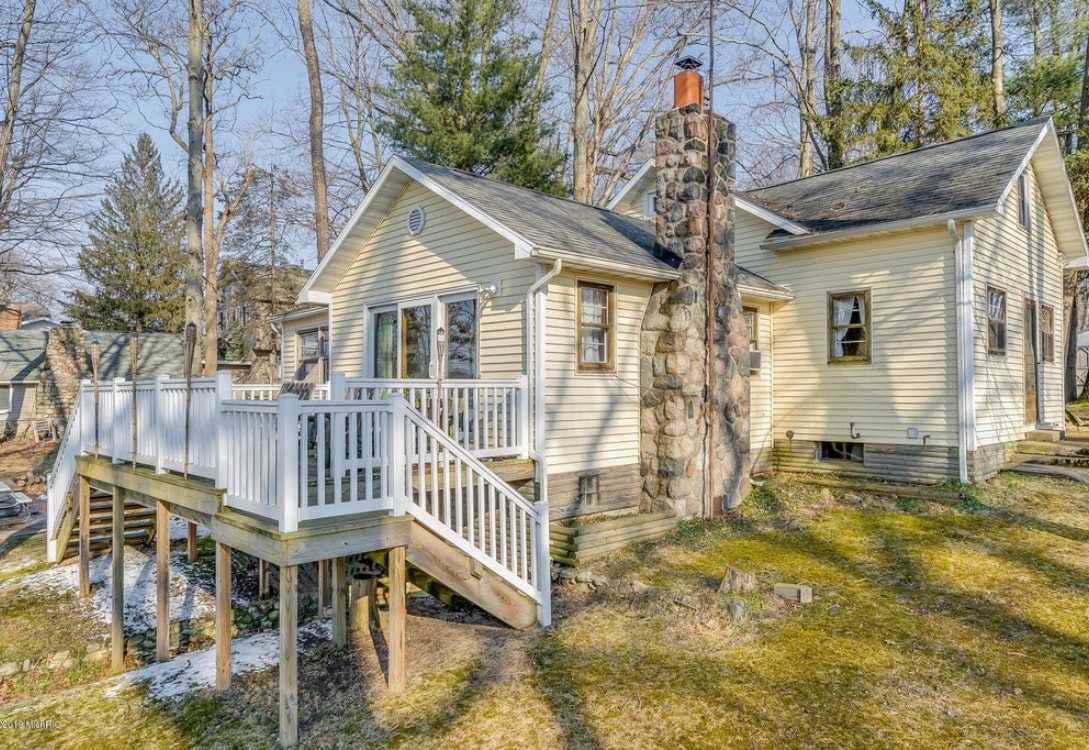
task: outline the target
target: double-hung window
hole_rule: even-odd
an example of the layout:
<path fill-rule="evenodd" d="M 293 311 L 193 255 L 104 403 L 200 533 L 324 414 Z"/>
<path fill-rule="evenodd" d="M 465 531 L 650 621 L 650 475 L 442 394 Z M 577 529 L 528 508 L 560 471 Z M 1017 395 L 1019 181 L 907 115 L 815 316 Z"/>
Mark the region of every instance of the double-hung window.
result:
<path fill-rule="evenodd" d="M 1041 354 L 1044 362 L 1051 363 L 1055 362 L 1055 312 L 1054 308 L 1047 306 L 1041 306 Z"/>
<path fill-rule="evenodd" d="M 578 318 L 578 370 L 589 371 L 614 369 L 615 333 L 615 288 L 609 285 L 581 281 L 577 283 Z"/>
<path fill-rule="evenodd" d="M 870 294 L 867 290 L 839 293 L 828 294 L 829 363 L 851 362 L 871 362 L 871 321 Z"/>
<path fill-rule="evenodd" d="M 326 348 L 327 330 L 324 327 L 298 332 L 298 364 L 295 379 L 300 381 L 308 379 L 309 374 L 314 371 L 325 356 Z M 324 372 L 318 372 L 316 377 L 324 381 Z"/>
<path fill-rule="evenodd" d="M 431 379 L 438 376 L 440 353 L 445 363 L 443 377 L 455 379 L 469 379 L 477 377 L 478 343 L 479 339 L 478 302 L 475 292 L 412 299 L 371 308 L 369 319 L 369 339 L 370 371 L 375 378 Z M 440 352 L 439 329 L 443 329 L 445 336 L 445 350 Z"/>
<path fill-rule="evenodd" d="M 1005 355 L 1007 346 L 1007 308 L 1005 291 L 994 287 L 987 287 L 988 343 L 988 354 Z"/>

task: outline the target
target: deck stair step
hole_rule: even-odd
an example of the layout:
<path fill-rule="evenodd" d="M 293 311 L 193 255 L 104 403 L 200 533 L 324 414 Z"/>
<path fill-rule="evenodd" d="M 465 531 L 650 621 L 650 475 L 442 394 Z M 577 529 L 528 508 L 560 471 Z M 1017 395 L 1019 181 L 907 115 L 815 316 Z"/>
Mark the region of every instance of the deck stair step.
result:
<path fill-rule="evenodd" d="M 90 550 L 92 556 L 109 553 L 112 546 L 112 532 L 113 510 L 111 494 L 94 491 L 91 497 L 89 520 L 89 532 Z M 153 539 L 155 532 L 155 510 L 136 503 L 125 503 L 124 539 L 126 543 L 137 544 L 147 544 Z M 77 555 L 79 550 L 79 540 L 78 531 L 79 521 L 78 503 L 74 503 L 74 517 L 73 530 L 64 549 L 63 559 Z"/>

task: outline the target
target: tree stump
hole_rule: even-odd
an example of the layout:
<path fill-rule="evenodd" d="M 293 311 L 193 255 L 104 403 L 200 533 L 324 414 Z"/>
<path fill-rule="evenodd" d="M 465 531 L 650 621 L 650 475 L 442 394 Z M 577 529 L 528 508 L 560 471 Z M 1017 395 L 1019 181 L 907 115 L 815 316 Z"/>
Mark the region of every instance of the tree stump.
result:
<path fill-rule="evenodd" d="M 721 593 L 730 593 L 751 592 L 756 590 L 757 584 L 755 576 L 751 573 L 727 565 L 726 569 L 718 590 Z"/>

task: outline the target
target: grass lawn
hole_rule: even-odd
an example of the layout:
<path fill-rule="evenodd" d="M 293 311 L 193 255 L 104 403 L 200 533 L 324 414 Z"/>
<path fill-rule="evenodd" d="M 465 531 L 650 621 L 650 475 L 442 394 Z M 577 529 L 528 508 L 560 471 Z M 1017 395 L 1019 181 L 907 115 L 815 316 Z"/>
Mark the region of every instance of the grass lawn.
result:
<path fill-rule="evenodd" d="M 1089 488 L 1064 481 L 1005 474 L 960 501 L 938 502 L 888 498 L 823 489 L 795 479 L 776 482 L 724 523 L 688 522 L 666 540 L 629 549 L 590 569 L 614 583 L 606 593 L 568 585 L 555 590 L 556 625 L 546 632 L 516 633 L 478 617 L 436 618 L 433 609 L 415 609 L 408 626 L 409 690 L 391 697 L 382 685 L 381 650 L 364 638 L 341 652 L 326 643 L 308 648 L 300 662 L 300 746 L 316 748 L 1057 748 L 1089 748 Z M 136 687 L 107 698 L 103 682 L 5 701 L 0 693 L 0 747 L 101 748 L 271 748 L 276 743 L 277 673 L 274 669 L 238 677 L 226 695 L 203 691 L 170 701 L 151 700 Z M 733 623 L 717 586 L 727 563 L 756 574 L 760 590 L 742 595 L 749 616 Z M 810 584 L 815 596 L 810 605 L 787 603 L 770 593 L 776 582 Z M 4 730 L 3 720 L 56 721 L 56 728 Z M 15 639 L 9 610 L 0 609 L 0 634 Z M 646 583 L 650 590 L 632 593 L 632 581 Z"/>

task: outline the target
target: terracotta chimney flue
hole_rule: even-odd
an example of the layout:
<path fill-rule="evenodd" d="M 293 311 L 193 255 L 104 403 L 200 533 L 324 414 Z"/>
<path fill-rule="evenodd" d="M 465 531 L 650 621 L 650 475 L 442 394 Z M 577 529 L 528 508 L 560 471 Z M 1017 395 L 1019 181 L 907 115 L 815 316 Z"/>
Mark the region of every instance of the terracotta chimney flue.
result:
<path fill-rule="evenodd" d="M 704 79 L 696 70 L 687 69 L 679 72 L 674 78 L 674 110 L 693 104 L 704 105 Z"/>

